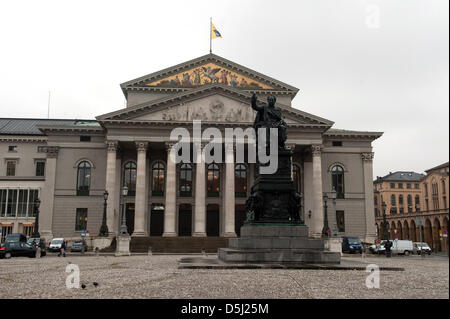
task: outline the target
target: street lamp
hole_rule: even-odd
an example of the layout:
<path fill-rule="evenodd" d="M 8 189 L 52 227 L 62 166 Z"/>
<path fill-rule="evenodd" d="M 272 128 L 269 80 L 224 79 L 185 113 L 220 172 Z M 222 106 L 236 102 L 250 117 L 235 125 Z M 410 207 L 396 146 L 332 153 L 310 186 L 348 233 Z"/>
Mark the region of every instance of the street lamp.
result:
<path fill-rule="evenodd" d="M 99 236 L 103 237 L 107 237 L 109 232 L 108 229 L 106 221 L 107 207 L 107 201 L 109 193 L 106 189 L 104 193 L 103 192 L 104 204 L 103 215 L 102 224 L 100 228 L 99 235 Z"/>
<path fill-rule="evenodd" d="M 327 205 L 328 196 L 325 192 L 323 195 L 324 203 L 324 225 L 322 231 L 322 237 L 329 237 L 330 231 L 330 229 L 328 225 Z"/>
<path fill-rule="evenodd" d="M 34 231 L 32 235 L 33 238 L 40 238 L 39 227 L 39 212 L 40 202 L 41 202 L 39 198 L 36 198 L 35 202 L 34 200 L 34 206 L 35 218 L 35 222 Z"/>
<path fill-rule="evenodd" d="M 382 205 L 383 215 L 383 219 L 382 236 L 381 240 L 389 240 L 389 235 L 388 231 L 387 226 L 388 225 L 386 219 L 386 206 L 387 206 L 385 202 L 383 201 Z"/>
<path fill-rule="evenodd" d="M 125 196 L 127 196 L 128 191 L 128 187 L 125 185 L 122 190 L 123 200 L 122 199 L 123 204 L 123 208 L 122 221 L 120 228 L 120 235 L 125 236 L 129 236 L 128 231 L 127 233 L 126 216 L 125 200 Z"/>

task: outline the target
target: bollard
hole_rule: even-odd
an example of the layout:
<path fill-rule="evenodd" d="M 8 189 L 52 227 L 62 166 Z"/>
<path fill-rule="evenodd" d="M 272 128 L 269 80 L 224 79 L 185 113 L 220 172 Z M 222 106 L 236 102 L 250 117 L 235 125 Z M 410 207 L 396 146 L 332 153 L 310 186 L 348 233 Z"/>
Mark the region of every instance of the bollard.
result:
<path fill-rule="evenodd" d="M 37 247 L 36 252 L 36 258 L 41 258 L 41 251 L 40 247 Z"/>
<path fill-rule="evenodd" d="M 150 245 L 148 248 L 148 256 L 152 256 L 152 249 Z"/>
<path fill-rule="evenodd" d="M 95 253 L 98 258 L 99 255 L 99 247 L 95 247 Z"/>

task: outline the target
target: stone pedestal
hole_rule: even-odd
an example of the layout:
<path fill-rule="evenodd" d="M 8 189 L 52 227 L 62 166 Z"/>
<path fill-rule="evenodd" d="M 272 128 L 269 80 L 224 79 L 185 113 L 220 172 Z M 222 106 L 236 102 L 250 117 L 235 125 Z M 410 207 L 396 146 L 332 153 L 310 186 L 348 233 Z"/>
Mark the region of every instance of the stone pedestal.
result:
<path fill-rule="evenodd" d="M 327 251 L 336 252 L 340 253 L 341 257 L 343 255 L 342 252 L 342 238 L 338 237 L 330 237 L 332 238 L 328 238 L 324 239 L 324 246 Z"/>
<path fill-rule="evenodd" d="M 116 242 L 117 246 L 115 256 L 129 256 L 131 255 L 130 250 L 130 244 L 131 236 L 120 236 L 116 237 Z"/>
<path fill-rule="evenodd" d="M 281 264 L 285 263 L 308 264 L 340 264 L 341 254 L 338 252 L 326 251 L 323 239 L 314 239 L 308 238 L 308 227 L 304 225 L 272 224 L 246 224 L 241 229 L 241 238 L 229 238 L 229 248 L 219 248 L 219 259 L 225 262 L 236 263 L 274 263 Z"/>
<path fill-rule="evenodd" d="M 100 250 L 106 248 L 110 246 L 112 241 L 112 238 L 106 237 L 98 237 L 94 239 L 93 239 L 91 243 L 92 245 L 92 250 L 95 251 L 97 247 L 99 251 Z"/>

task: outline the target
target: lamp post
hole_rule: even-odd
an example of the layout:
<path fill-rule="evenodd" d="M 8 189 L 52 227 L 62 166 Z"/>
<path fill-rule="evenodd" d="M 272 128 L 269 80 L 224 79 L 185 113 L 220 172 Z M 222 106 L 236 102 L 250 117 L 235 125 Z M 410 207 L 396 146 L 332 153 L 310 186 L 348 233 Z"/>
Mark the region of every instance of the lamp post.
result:
<path fill-rule="evenodd" d="M 41 202 L 39 198 L 38 198 L 34 201 L 34 205 L 35 219 L 34 231 L 32 235 L 33 238 L 40 238 L 39 227 L 39 210 L 40 202 Z"/>
<path fill-rule="evenodd" d="M 387 226 L 388 225 L 386 219 L 386 206 L 387 206 L 385 202 L 383 201 L 382 205 L 383 213 L 383 219 L 382 234 L 381 239 L 384 240 L 389 240 L 389 235 L 388 231 Z"/>
<path fill-rule="evenodd" d="M 107 207 L 107 205 L 108 193 L 106 189 L 103 195 L 104 201 L 104 206 L 103 215 L 102 224 L 99 231 L 99 236 L 103 237 L 107 237 L 109 232 L 108 229 L 106 221 Z"/>
<path fill-rule="evenodd" d="M 128 191 L 128 187 L 125 185 L 122 190 L 123 200 L 122 199 L 123 205 L 122 222 L 120 228 L 120 235 L 125 236 L 129 236 L 128 231 L 127 233 L 126 216 L 125 197 L 126 196 L 127 196 Z"/>
<path fill-rule="evenodd" d="M 330 233 L 330 229 L 328 223 L 327 204 L 328 196 L 325 192 L 323 195 L 324 203 L 324 225 L 322 231 L 322 237 L 328 237 Z"/>

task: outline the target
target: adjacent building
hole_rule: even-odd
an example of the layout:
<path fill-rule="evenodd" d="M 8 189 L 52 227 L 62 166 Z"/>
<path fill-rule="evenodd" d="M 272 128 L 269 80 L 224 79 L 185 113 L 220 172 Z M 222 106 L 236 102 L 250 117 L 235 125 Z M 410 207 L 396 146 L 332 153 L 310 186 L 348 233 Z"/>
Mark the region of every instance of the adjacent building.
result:
<path fill-rule="evenodd" d="M 448 248 L 448 238 L 446 234 L 448 229 L 449 205 L 447 193 L 449 184 L 449 162 L 427 170 L 425 174 L 403 171 L 391 173 L 383 177 L 378 177 L 374 182 L 374 202 L 377 232 L 381 238 L 383 215 L 385 210 L 390 238 L 407 239 L 427 242 L 435 250 L 439 251 Z"/>
<path fill-rule="evenodd" d="M 102 220 L 105 189 L 109 195 L 107 201 L 107 225 L 112 236 L 118 234 L 122 212 L 126 214 L 128 232 L 135 237 L 238 237 L 240 228 L 246 218 L 245 203 L 254 180 L 254 164 L 247 160 L 251 140 L 234 138 L 235 147 L 221 146 L 221 154 L 232 163 L 205 163 L 201 156 L 202 148 L 207 148 L 209 138 L 202 138 L 199 148 L 192 148 L 189 160 L 178 164 L 171 161 L 169 154 L 175 143 L 169 136 L 174 129 L 182 128 L 193 134 L 193 120 L 202 120 L 202 129 L 215 128 L 224 135 L 225 128 L 240 128 L 244 130 L 252 126 L 255 114 L 250 105 L 251 94 L 256 93 L 259 103 L 266 103 L 267 95 L 274 95 L 287 125 L 287 145 L 293 152 L 292 176 L 298 192 L 302 194 L 302 213 L 312 236 L 320 237 L 324 221 L 324 194 L 328 195 L 327 211 L 330 227 L 336 235 L 358 236 L 371 243 L 376 236 L 372 182 L 373 141 L 383 134 L 379 132 L 352 131 L 332 128 L 333 122 L 293 107 L 291 102 L 298 92 L 297 88 L 215 55 L 208 55 L 123 83 L 121 88 L 127 100 L 125 108 L 101 115 L 94 120 L 20 119 L 0 118 L 0 220 L 3 236 L 10 232 L 23 232 L 29 234 L 34 224 L 33 203 L 38 196 L 41 200 L 39 230 L 42 236 L 76 238 L 86 229 L 93 235 L 98 233 Z M 236 163 L 236 148 L 244 146 L 246 154 L 244 163 Z M 125 184 L 129 190 L 124 197 L 122 191 Z"/>

